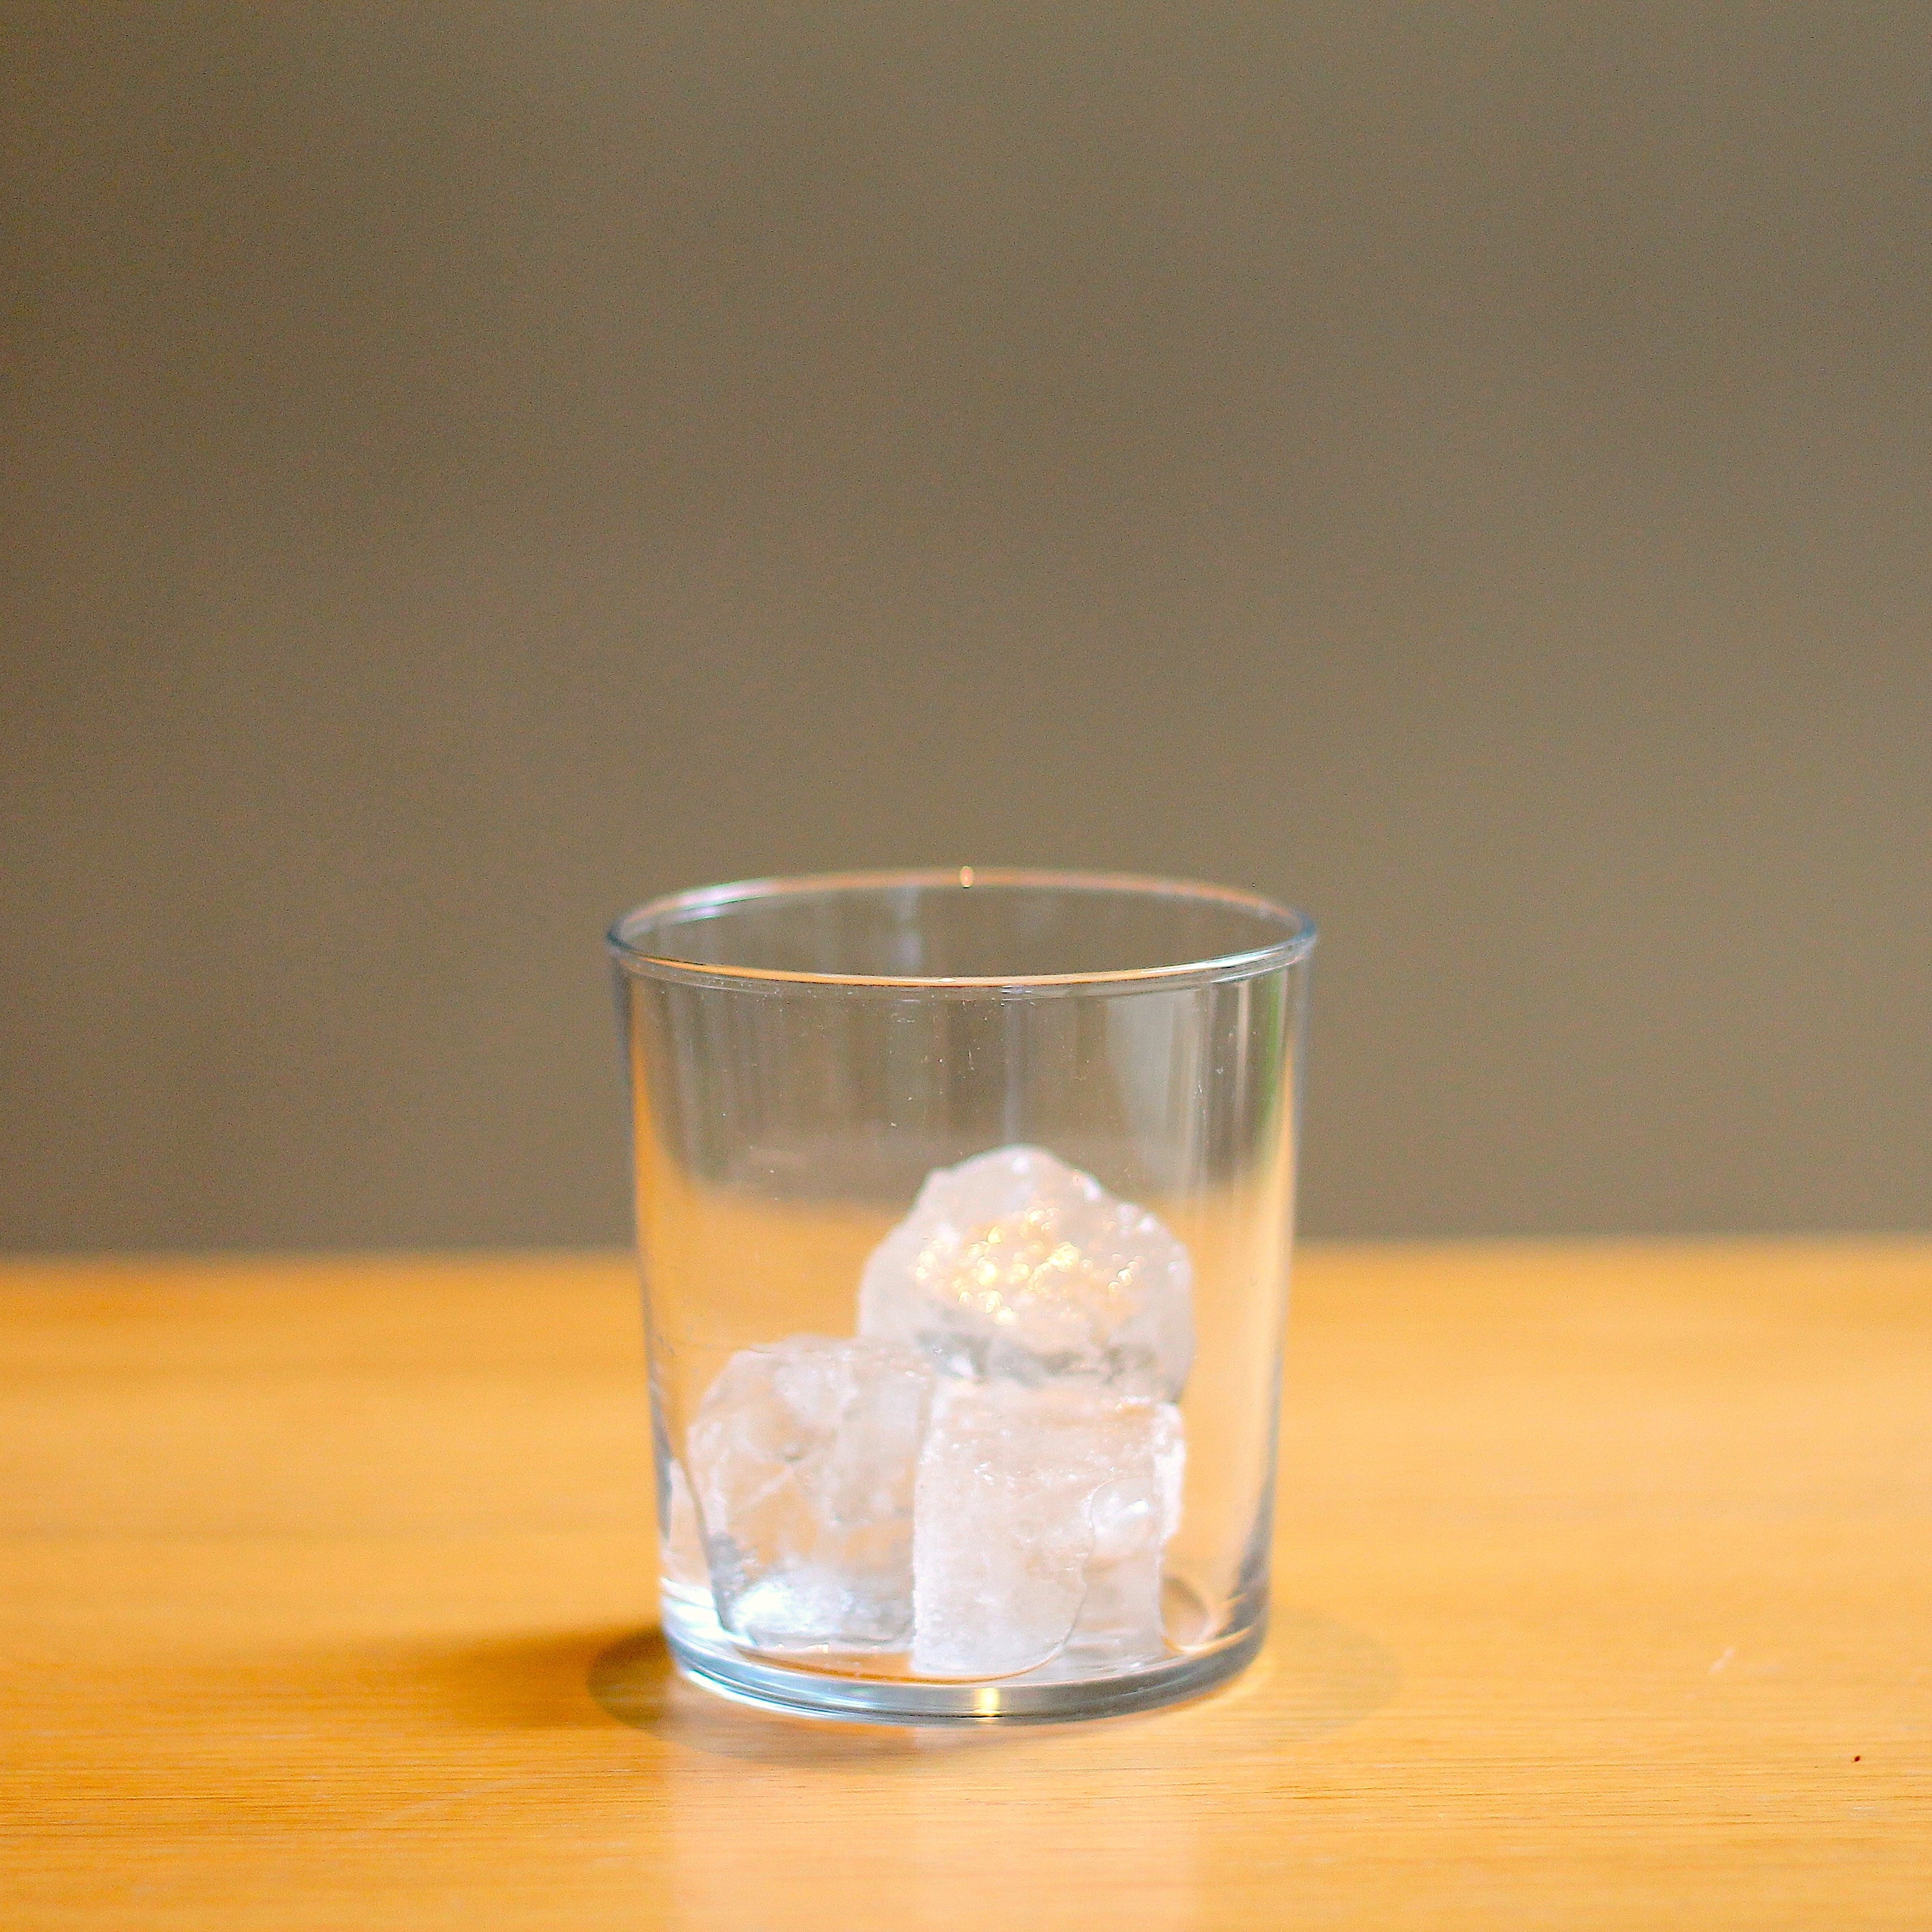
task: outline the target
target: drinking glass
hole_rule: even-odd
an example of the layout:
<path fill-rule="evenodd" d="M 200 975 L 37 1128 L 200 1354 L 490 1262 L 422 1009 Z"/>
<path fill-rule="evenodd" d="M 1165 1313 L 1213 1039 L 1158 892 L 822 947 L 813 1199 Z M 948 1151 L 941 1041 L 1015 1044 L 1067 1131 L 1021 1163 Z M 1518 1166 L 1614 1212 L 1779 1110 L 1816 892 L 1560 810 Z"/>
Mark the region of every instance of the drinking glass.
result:
<path fill-rule="evenodd" d="M 1265 1630 L 1281 1346 L 1288 1289 L 1303 1024 L 1314 928 L 1304 915 L 1243 892 L 1162 879 L 970 868 L 767 880 L 677 893 L 630 912 L 610 932 L 632 1098 L 636 1201 L 656 1452 L 664 1637 L 682 1670 L 724 1694 L 790 1712 L 920 1722 L 1066 1718 L 1142 1708 L 1201 1692 L 1252 1658 Z"/>

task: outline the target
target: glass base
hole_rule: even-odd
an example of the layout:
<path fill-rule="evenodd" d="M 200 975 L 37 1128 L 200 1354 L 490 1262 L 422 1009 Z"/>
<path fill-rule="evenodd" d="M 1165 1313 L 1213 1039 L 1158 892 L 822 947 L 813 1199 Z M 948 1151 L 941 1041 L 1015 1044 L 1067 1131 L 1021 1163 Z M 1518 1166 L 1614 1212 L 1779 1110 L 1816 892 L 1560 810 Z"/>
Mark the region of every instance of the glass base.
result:
<path fill-rule="evenodd" d="M 931 1682 L 796 1663 L 747 1652 L 722 1630 L 707 1601 L 685 1600 L 667 1591 L 662 1604 L 664 1634 L 673 1660 L 688 1680 L 728 1698 L 779 1714 L 852 1721 L 937 1725 L 1059 1722 L 1147 1710 L 1201 1695 L 1240 1672 L 1258 1654 L 1266 1632 L 1264 1614 L 1216 1643 L 1104 1673 L 1073 1676 L 1042 1670 L 992 1683 Z"/>

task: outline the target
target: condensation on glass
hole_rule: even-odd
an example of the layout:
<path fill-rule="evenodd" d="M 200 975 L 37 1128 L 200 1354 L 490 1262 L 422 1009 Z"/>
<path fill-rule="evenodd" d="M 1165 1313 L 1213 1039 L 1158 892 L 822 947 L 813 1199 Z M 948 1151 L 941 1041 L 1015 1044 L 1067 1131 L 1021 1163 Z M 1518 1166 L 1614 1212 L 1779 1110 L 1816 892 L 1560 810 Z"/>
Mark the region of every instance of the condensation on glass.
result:
<path fill-rule="evenodd" d="M 1192 1694 L 1238 1670 L 1257 1650 L 1265 1624 L 1280 1362 L 1289 1276 L 1301 1038 L 1312 927 L 1301 914 L 1230 890 L 1140 878 L 970 870 L 760 881 L 676 895 L 628 914 L 611 932 L 633 1100 L 636 1192 L 656 1443 L 664 1634 L 680 1666 L 715 1689 L 786 1709 L 917 1720 L 1063 1718 L 1135 1708 Z"/>

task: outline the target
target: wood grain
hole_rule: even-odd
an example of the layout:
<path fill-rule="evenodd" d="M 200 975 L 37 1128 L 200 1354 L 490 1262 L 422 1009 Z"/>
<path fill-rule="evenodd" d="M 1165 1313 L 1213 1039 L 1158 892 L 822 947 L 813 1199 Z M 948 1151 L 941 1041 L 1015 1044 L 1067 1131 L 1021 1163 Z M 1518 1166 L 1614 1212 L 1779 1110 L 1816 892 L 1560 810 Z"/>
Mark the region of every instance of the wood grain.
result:
<path fill-rule="evenodd" d="M 1292 1331 L 1275 1632 L 1262 1663 L 1228 1693 L 1171 1712 L 1066 1730 L 932 1733 L 784 1722 L 736 1708 L 677 1681 L 648 1629 L 652 1570 L 641 1360 L 628 1267 L 610 1257 L 14 1263 L 0 1270 L 0 1631 L 6 1676 L 2 1922 L 13 1932 L 62 1928 L 721 1928 L 1914 1927 L 1932 1925 L 1932 1244 L 1480 1246 L 1314 1251 L 1304 1260 Z"/>

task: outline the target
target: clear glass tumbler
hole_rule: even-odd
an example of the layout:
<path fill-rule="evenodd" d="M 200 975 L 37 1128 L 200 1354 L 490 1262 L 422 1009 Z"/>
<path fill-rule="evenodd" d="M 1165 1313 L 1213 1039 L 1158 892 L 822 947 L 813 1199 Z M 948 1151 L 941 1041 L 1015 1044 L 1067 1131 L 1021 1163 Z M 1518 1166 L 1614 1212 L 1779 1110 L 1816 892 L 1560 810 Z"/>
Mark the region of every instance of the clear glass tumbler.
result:
<path fill-rule="evenodd" d="M 1144 1707 L 1202 1690 L 1252 1658 L 1265 1627 L 1280 1353 L 1289 1274 L 1302 1023 L 1313 928 L 1300 914 L 1231 890 L 1146 878 L 968 869 L 765 880 L 681 893 L 631 912 L 610 932 L 632 1079 L 638 1220 L 654 1417 L 666 1641 L 688 1676 L 728 1694 L 794 1712 L 916 1721 L 1064 1718 Z"/>

